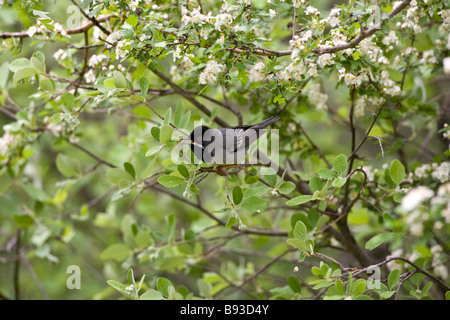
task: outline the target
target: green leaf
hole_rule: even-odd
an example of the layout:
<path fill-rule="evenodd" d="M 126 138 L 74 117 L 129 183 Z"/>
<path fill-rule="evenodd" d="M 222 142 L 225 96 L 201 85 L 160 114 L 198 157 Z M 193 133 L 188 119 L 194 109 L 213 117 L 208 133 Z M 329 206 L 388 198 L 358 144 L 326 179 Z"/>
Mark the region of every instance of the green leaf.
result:
<path fill-rule="evenodd" d="M 169 295 L 169 286 L 174 287 L 174 286 L 171 281 L 166 278 L 162 277 L 159 277 L 157 280 L 157 289 L 166 299 Z"/>
<path fill-rule="evenodd" d="M 167 227 L 166 238 L 170 243 L 173 238 L 175 233 L 176 221 L 175 216 L 172 212 L 167 218 Z"/>
<path fill-rule="evenodd" d="M 37 74 L 37 70 L 33 67 L 25 67 L 20 69 L 14 74 L 13 79 L 13 83 L 16 83 L 21 80 L 31 76 L 35 74 Z"/>
<path fill-rule="evenodd" d="M 9 65 L 9 69 L 14 73 L 18 71 L 18 70 L 26 67 L 30 67 L 32 66 L 30 61 L 28 59 L 24 58 L 20 58 L 13 60 Z"/>
<path fill-rule="evenodd" d="M 72 109 L 75 107 L 75 98 L 73 94 L 69 92 L 65 92 L 61 97 L 61 100 L 64 105 L 69 108 Z"/>
<path fill-rule="evenodd" d="M 34 185 L 30 183 L 25 183 L 24 182 L 23 187 L 26 192 L 32 199 L 37 200 L 41 202 L 43 202 L 47 201 L 49 197 L 46 193 L 42 188 L 38 188 Z"/>
<path fill-rule="evenodd" d="M 115 280 L 107 280 L 107 284 L 112 287 L 119 292 L 129 298 L 131 298 L 131 297 L 128 293 L 126 289 L 127 289 L 127 286 Z"/>
<path fill-rule="evenodd" d="M 251 212 L 256 212 L 254 211 L 260 212 L 264 211 L 265 208 L 267 204 L 266 200 L 257 196 L 252 196 L 248 198 L 247 198 L 242 202 L 242 206 L 241 207 Z"/>
<path fill-rule="evenodd" d="M 184 100 L 180 100 L 177 105 L 174 115 L 174 120 L 173 122 L 176 127 L 180 127 L 180 126 L 184 112 L 185 112 L 185 107 L 183 101 Z"/>
<path fill-rule="evenodd" d="M 27 214 L 17 214 L 19 215 L 14 215 L 13 218 L 17 226 L 21 227 L 22 228 L 26 228 L 30 226 L 34 223 L 34 218 Z"/>
<path fill-rule="evenodd" d="M 139 298 L 141 300 L 163 300 L 164 298 L 162 294 L 158 291 L 153 289 L 150 289 L 142 294 Z"/>
<path fill-rule="evenodd" d="M 319 176 L 324 179 L 331 180 L 337 177 L 336 173 L 332 170 L 325 168 L 323 168 L 318 171 Z"/>
<path fill-rule="evenodd" d="M 114 78 L 108 78 L 103 81 L 104 86 L 109 89 L 114 88 L 115 88 L 115 82 Z"/>
<path fill-rule="evenodd" d="M 320 230 L 323 225 L 329 220 L 329 217 L 325 215 L 321 215 L 319 219 L 318 219 L 316 224 L 315 227 L 318 230 Z"/>
<path fill-rule="evenodd" d="M 113 73 L 114 83 L 117 88 L 126 88 L 128 87 L 128 83 L 126 78 L 124 74 L 122 72 L 115 70 Z"/>
<path fill-rule="evenodd" d="M 149 81 L 147 77 L 141 77 L 139 80 L 139 84 L 141 92 L 142 97 L 146 98 L 148 90 L 149 86 Z"/>
<path fill-rule="evenodd" d="M 81 172 L 81 167 L 79 161 L 73 158 L 64 155 L 60 153 L 60 154 L 57 155 L 56 160 L 56 166 L 58 170 L 62 174 L 66 177 L 73 177 L 77 175 Z"/>
<path fill-rule="evenodd" d="M 286 279 L 286 281 L 288 285 L 294 292 L 299 293 L 301 292 L 301 286 L 300 282 L 296 277 L 290 276 Z"/>
<path fill-rule="evenodd" d="M 388 277 L 387 282 L 388 286 L 390 290 L 393 290 L 393 287 L 396 286 L 400 278 L 400 271 L 401 270 L 395 269 L 391 271 Z"/>
<path fill-rule="evenodd" d="M 128 18 L 126 20 L 126 24 L 127 22 L 130 26 L 135 27 L 136 27 L 136 26 L 138 22 L 138 18 L 137 16 L 133 14 L 129 14 Z"/>
<path fill-rule="evenodd" d="M 136 173 L 133 165 L 129 162 L 126 162 L 123 164 L 126 171 L 126 173 L 127 171 L 134 180 L 136 177 Z"/>
<path fill-rule="evenodd" d="M 136 285 L 134 277 L 133 270 L 130 268 L 127 273 L 127 280 L 129 285 L 134 284 L 132 285 Z"/>
<path fill-rule="evenodd" d="M 395 159 L 392 163 L 390 168 L 389 171 L 389 175 L 396 185 L 400 185 L 400 184 L 404 179 L 406 175 L 404 166 L 403 165 L 399 160 Z"/>
<path fill-rule="evenodd" d="M 186 112 L 183 116 L 181 120 L 179 128 L 185 128 L 185 130 L 188 126 L 190 121 L 191 116 L 191 112 L 190 110 Z"/>
<path fill-rule="evenodd" d="M 149 157 L 157 153 L 162 149 L 164 145 L 158 145 L 160 146 L 156 146 L 151 148 L 146 152 L 145 157 Z"/>
<path fill-rule="evenodd" d="M 364 291 L 366 287 L 366 280 L 364 279 L 357 279 L 352 285 L 351 295 L 353 296 L 357 296 L 361 295 Z"/>
<path fill-rule="evenodd" d="M 347 181 L 347 178 L 343 177 L 339 178 L 338 178 L 333 181 L 332 184 L 333 187 L 340 188 L 344 186 Z"/>
<path fill-rule="evenodd" d="M 154 139 L 158 141 L 160 140 L 160 128 L 155 126 L 151 128 L 151 134 Z"/>
<path fill-rule="evenodd" d="M 312 200 L 312 195 L 301 195 L 287 201 L 286 204 L 286 205 L 291 206 L 301 205 L 302 204 L 308 202 Z"/>
<path fill-rule="evenodd" d="M 300 220 L 296 222 L 293 232 L 294 237 L 299 239 L 305 241 L 307 237 L 307 228 L 305 224 L 301 221 Z"/>
<path fill-rule="evenodd" d="M 190 186 L 190 190 L 195 194 L 199 194 L 201 191 L 196 184 L 192 183 Z"/>
<path fill-rule="evenodd" d="M 333 169 L 340 175 L 342 175 L 347 169 L 347 157 L 343 154 L 339 154 L 341 155 L 336 156 L 333 161 Z"/>
<path fill-rule="evenodd" d="M 124 261 L 129 255 L 132 251 L 129 247 L 124 244 L 120 243 L 116 243 L 109 246 L 104 250 L 101 252 L 100 257 L 103 260 L 112 259 L 117 261 L 120 262 Z"/>
<path fill-rule="evenodd" d="M 237 218 L 235 217 L 230 217 L 227 222 L 226 224 L 226 228 L 231 229 L 233 225 L 234 226 L 237 222 Z"/>
<path fill-rule="evenodd" d="M 309 187 L 313 193 L 316 191 L 320 191 L 322 189 L 323 185 L 322 180 L 318 177 L 314 177 L 310 179 L 309 183 Z"/>
<path fill-rule="evenodd" d="M 164 118 L 163 124 L 165 125 L 169 125 L 170 121 L 171 122 L 172 109 L 173 108 L 169 107 L 166 112 Z"/>
<path fill-rule="evenodd" d="M 163 125 L 160 130 L 160 143 L 162 144 L 166 144 L 166 143 L 171 141 L 172 134 L 173 132 L 173 128 L 169 125 L 165 124 L 167 125 Z"/>
<path fill-rule="evenodd" d="M 235 205 L 239 205 L 241 202 L 243 198 L 243 194 L 242 190 L 240 186 L 235 186 L 232 193 L 233 200 L 233 202 Z"/>
<path fill-rule="evenodd" d="M 53 92 L 55 89 L 55 85 L 54 81 L 43 76 L 42 75 L 39 79 L 39 88 L 40 88 L 45 91 Z"/>
<path fill-rule="evenodd" d="M 188 179 L 190 176 L 190 175 L 188 170 L 184 164 L 179 164 L 177 168 L 179 173 L 184 177 Z"/>
<path fill-rule="evenodd" d="M 373 237 L 369 240 L 366 242 L 365 247 L 368 250 L 372 250 L 374 249 L 383 243 L 392 239 L 394 235 L 394 233 L 390 232 L 383 232 L 385 233 L 381 233 Z"/>
<path fill-rule="evenodd" d="M 197 281 L 197 285 L 199 290 L 200 296 L 202 296 L 206 298 L 211 298 L 211 291 L 212 289 L 211 284 L 207 283 L 206 281 L 202 279 L 198 279 Z"/>
<path fill-rule="evenodd" d="M 0 89 L 6 90 L 6 85 L 8 81 L 9 71 L 9 65 L 7 61 L 4 62 L 4 63 L 0 65 L 0 75 L 1 73 L 2 77 L 0 77 Z"/>
<path fill-rule="evenodd" d="M 183 178 L 177 176 L 171 175 L 166 175 L 158 178 L 157 181 L 162 185 L 168 188 L 173 188 L 179 185 L 185 181 Z"/>
<path fill-rule="evenodd" d="M 118 184 L 119 184 L 120 181 L 131 182 L 132 180 L 129 173 L 126 172 L 119 168 L 112 168 L 107 172 L 107 176 L 111 183 Z"/>
<path fill-rule="evenodd" d="M 279 187 L 278 190 L 281 194 L 288 194 L 295 190 L 296 186 L 293 182 L 290 181 L 282 183 Z"/>
<path fill-rule="evenodd" d="M 31 64 L 41 73 L 44 73 L 46 68 L 45 63 L 45 56 L 42 52 L 38 51 L 34 53 L 30 59 Z"/>
<path fill-rule="evenodd" d="M 304 241 L 300 239 L 296 238 L 288 238 L 286 241 L 287 244 L 296 248 L 308 254 L 308 250 Z"/>

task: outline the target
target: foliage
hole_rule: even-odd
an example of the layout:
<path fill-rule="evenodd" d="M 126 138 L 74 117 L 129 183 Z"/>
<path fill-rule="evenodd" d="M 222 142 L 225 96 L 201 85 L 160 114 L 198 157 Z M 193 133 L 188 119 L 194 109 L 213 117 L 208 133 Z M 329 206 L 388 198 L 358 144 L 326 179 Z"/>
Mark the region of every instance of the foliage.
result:
<path fill-rule="evenodd" d="M 323 0 L 149 1 L 22 1 L 2 0 L 0 29 L 0 298 L 109 299 L 113 298 L 142 299 L 442 299 L 449 298 L 450 168 L 449 130 L 450 8 L 447 1 L 423 0 L 345 2 L 338 5 Z M 280 170 L 264 172 L 259 165 L 241 166 L 224 177 L 208 164 L 176 163 L 173 157 L 180 141 L 199 121 L 214 128 L 257 122 L 276 114 L 282 117 L 270 127 L 279 130 Z M 70 290 L 65 284 L 69 265 L 81 266 L 81 290 Z"/>

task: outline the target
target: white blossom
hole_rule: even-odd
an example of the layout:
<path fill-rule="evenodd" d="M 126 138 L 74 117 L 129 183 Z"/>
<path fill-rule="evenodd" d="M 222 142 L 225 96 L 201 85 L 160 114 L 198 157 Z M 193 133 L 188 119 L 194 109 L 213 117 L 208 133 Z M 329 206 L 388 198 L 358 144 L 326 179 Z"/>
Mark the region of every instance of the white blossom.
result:
<path fill-rule="evenodd" d="M 312 104 L 314 104 L 318 110 L 327 110 L 328 108 L 326 104 L 326 103 L 328 99 L 328 95 L 320 91 L 320 83 L 313 83 L 309 85 L 309 87 L 308 98 Z"/>
<path fill-rule="evenodd" d="M 434 196 L 434 191 L 425 186 L 420 186 L 410 190 L 402 199 L 401 208 L 406 211 L 409 212 L 413 210 L 424 201 Z"/>
<path fill-rule="evenodd" d="M 443 59 L 443 65 L 444 73 L 448 75 L 450 75 L 450 57 L 447 57 Z"/>
<path fill-rule="evenodd" d="M 55 23 L 53 24 L 54 28 L 54 31 L 65 37 L 71 38 L 70 37 L 67 33 L 67 32 L 60 23 Z"/>
<path fill-rule="evenodd" d="M 199 76 L 199 84 L 203 85 L 216 83 L 218 74 L 219 74 L 225 70 L 225 65 L 221 64 L 214 60 L 209 60 L 206 65 L 206 66 L 202 72 Z"/>
<path fill-rule="evenodd" d="M 67 58 L 67 53 L 62 49 L 60 49 L 54 53 L 53 56 L 55 60 L 63 60 Z"/>
<path fill-rule="evenodd" d="M 89 60 L 88 64 L 90 67 L 94 67 L 99 65 L 99 63 L 100 63 L 107 58 L 107 56 L 103 54 L 98 54 L 100 55 L 92 55 L 90 59 Z"/>
<path fill-rule="evenodd" d="M 3 136 L 1 137 L 0 138 L 0 155 L 5 156 L 8 151 L 9 148 L 14 141 L 15 140 L 13 134 L 12 136 L 9 132 L 5 132 Z"/>
<path fill-rule="evenodd" d="M 327 65 L 332 65 L 336 62 L 332 59 L 336 56 L 335 55 L 334 53 L 327 53 L 320 55 L 317 59 L 317 64 L 322 68 Z"/>
<path fill-rule="evenodd" d="M 300 50 L 304 50 L 305 49 L 305 45 L 306 43 L 312 35 L 312 31 L 311 30 L 307 30 L 307 31 L 301 33 L 301 35 L 295 35 L 292 40 L 289 41 L 290 46 L 294 48 L 294 47 L 300 49 Z"/>
<path fill-rule="evenodd" d="M 277 15 L 276 11 L 272 9 L 269 9 L 269 15 L 270 19 L 274 19 Z"/>
<path fill-rule="evenodd" d="M 423 54 L 422 58 L 420 60 L 421 63 L 425 64 L 429 63 L 434 64 L 439 63 L 434 55 L 434 54 L 433 50 L 426 50 L 428 51 L 424 51 Z"/>
<path fill-rule="evenodd" d="M 316 8 L 312 6 L 308 6 L 305 10 L 305 14 L 308 15 L 314 16 L 318 14 L 318 13 L 320 14 L 317 8 Z"/>
<path fill-rule="evenodd" d="M 436 167 L 432 173 L 432 177 L 438 180 L 442 183 L 443 183 L 449 180 L 450 166 L 450 162 L 442 162 Z"/>
<path fill-rule="evenodd" d="M 27 34 L 30 38 L 32 37 L 36 34 L 38 30 L 37 30 L 36 26 L 32 26 L 27 30 Z"/>
<path fill-rule="evenodd" d="M 396 36 L 396 32 L 393 30 L 391 30 L 387 36 L 383 38 L 382 43 L 388 46 L 388 45 L 393 44 L 398 44 L 398 37 Z"/>
<path fill-rule="evenodd" d="M 248 77 L 251 82 L 259 82 L 263 80 L 265 76 L 265 66 L 264 62 L 260 61 L 259 61 L 250 69 Z"/>
<path fill-rule="evenodd" d="M 96 81 L 96 77 L 93 70 L 91 69 L 85 74 L 86 82 L 89 83 L 94 83 Z"/>

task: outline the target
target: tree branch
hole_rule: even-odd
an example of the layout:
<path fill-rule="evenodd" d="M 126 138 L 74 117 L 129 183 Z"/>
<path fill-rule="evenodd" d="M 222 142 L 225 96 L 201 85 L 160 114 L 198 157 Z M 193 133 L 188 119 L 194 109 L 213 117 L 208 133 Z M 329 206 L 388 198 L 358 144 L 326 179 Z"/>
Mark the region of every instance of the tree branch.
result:
<path fill-rule="evenodd" d="M 82 33 L 88 30 L 95 25 L 92 21 L 91 21 L 78 28 L 68 29 L 65 30 L 66 33 L 70 35 L 71 34 L 77 34 Z M 25 38 L 29 37 L 28 33 L 26 31 L 24 32 L 10 32 L 0 33 L 0 39 L 15 38 Z M 102 22 L 107 21 L 114 17 L 117 17 L 113 14 L 108 14 L 110 15 L 101 16 L 97 19 L 95 20 L 98 22 Z M 50 30 L 47 34 L 51 34 Z"/>
<path fill-rule="evenodd" d="M 335 46 L 326 47 L 313 49 L 313 53 L 314 52 L 319 55 L 327 53 L 332 53 L 356 47 L 361 41 L 373 35 L 376 31 L 380 30 L 382 26 L 389 19 L 385 19 L 377 25 L 372 28 L 367 30 L 361 29 L 361 33 L 355 39 L 350 42 L 343 44 Z M 405 8 L 412 0 L 405 0 L 397 6 L 388 14 L 388 18 L 392 18 Z"/>
<path fill-rule="evenodd" d="M 152 70 L 155 75 L 156 75 L 165 82 L 176 92 L 182 96 L 186 99 L 208 116 L 210 117 L 212 113 L 209 109 L 197 100 L 195 99 L 187 92 L 173 82 L 164 74 L 155 69 L 156 70 Z M 220 118 L 216 116 L 214 119 L 214 122 L 223 127 L 230 127 L 230 125 Z"/>
<path fill-rule="evenodd" d="M 147 186 L 155 190 L 166 194 L 172 197 L 201 211 L 205 214 L 210 218 L 215 221 L 220 225 L 225 226 L 226 222 L 218 218 L 199 204 L 190 201 L 185 198 L 166 189 L 158 184 L 150 185 Z M 287 237 L 288 233 L 283 231 L 271 230 L 257 230 L 255 229 L 239 230 L 239 228 L 233 225 L 232 229 L 246 234 L 250 234 L 270 236 L 283 237 Z"/>
<path fill-rule="evenodd" d="M 71 0 L 74 5 L 77 6 L 81 13 L 88 19 L 104 33 L 107 35 L 108 35 L 111 33 L 103 27 L 95 17 L 95 16 L 90 17 L 81 7 L 75 0 Z"/>

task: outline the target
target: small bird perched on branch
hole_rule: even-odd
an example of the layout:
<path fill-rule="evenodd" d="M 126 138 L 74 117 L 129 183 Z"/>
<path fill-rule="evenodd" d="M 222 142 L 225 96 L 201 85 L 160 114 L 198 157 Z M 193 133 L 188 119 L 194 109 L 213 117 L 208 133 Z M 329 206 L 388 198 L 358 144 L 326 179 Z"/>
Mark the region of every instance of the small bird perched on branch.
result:
<path fill-rule="evenodd" d="M 195 128 L 191 133 L 187 141 L 197 159 L 206 163 L 226 167 L 234 166 L 245 163 L 245 156 L 251 144 L 266 132 L 265 128 L 281 118 L 280 116 L 273 116 L 259 123 L 251 125 L 242 125 L 233 127 L 213 129 L 203 125 Z M 216 172 L 220 174 L 217 170 Z"/>

